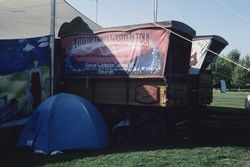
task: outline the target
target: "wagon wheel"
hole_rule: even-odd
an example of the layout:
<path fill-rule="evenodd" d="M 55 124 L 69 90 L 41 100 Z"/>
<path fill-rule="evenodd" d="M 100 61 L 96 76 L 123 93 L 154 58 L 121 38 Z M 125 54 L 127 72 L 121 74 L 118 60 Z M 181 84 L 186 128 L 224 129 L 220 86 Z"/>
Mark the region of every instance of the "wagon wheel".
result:
<path fill-rule="evenodd" d="M 136 140 L 139 144 L 158 144 L 164 140 L 166 133 L 166 126 L 165 122 L 158 114 L 154 114 L 151 118 L 144 122 L 138 125 L 135 125 L 133 128 L 133 134 Z"/>

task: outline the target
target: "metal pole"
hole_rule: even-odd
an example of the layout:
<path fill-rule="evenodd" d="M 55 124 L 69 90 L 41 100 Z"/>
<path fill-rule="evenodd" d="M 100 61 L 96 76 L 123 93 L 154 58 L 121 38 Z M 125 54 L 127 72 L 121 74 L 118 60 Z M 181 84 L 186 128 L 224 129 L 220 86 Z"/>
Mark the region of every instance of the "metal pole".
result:
<path fill-rule="evenodd" d="M 98 20 L 98 0 L 96 0 L 96 24 Z"/>
<path fill-rule="evenodd" d="M 50 33 L 50 41 L 51 57 L 50 74 L 51 88 L 50 86 L 51 90 L 51 97 L 54 93 L 54 62 L 55 46 L 55 23 L 56 7 L 56 0 L 51 0 L 51 16 Z"/>
<path fill-rule="evenodd" d="M 158 8 L 158 0 L 155 0 L 155 22 L 157 22 Z"/>
<path fill-rule="evenodd" d="M 152 14 L 153 22 L 155 22 L 155 0 L 152 0 Z"/>
<path fill-rule="evenodd" d="M 153 22 L 157 22 L 157 14 L 158 10 L 157 12 L 158 8 L 158 0 L 152 0 L 152 10 Z"/>

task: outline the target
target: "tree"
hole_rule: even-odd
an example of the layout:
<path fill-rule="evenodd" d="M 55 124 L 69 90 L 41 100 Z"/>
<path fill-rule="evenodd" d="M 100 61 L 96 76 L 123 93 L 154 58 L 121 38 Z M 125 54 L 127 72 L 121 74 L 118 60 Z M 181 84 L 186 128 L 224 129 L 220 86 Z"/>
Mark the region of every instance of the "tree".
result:
<path fill-rule="evenodd" d="M 250 84 L 250 71 L 248 71 L 245 69 L 239 66 L 237 66 L 236 68 L 235 66 L 232 77 L 232 81 L 233 85 L 239 88 L 247 84 Z M 239 60 L 239 64 L 245 67 L 250 68 L 250 56 L 248 55 L 246 55 L 243 59 Z"/>
<path fill-rule="evenodd" d="M 236 65 L 228 61 L 227 60 L 220 57 L 219 57 L 215 63 L 214 64 L 213 75 L 214 73 L 214 82 L 217 83 L 221 80 L 225 80 L 228 88 L 229 86 L 229 88 L 237 86 L 234 84 L 238 81 L 235 80 L 240 80 L 235 78 L 237 78 L 236 76 L 234 79 L 233 81 L 233 75 L 237 76 L 237 73 L 238 72 L 234 72 L 236 67 L 237 67 Z M 232 60 L 234 62 L 239 63 L 240 59 L 240 52 L 236 49 L 235 49 L 231 51 L 225 56 L 228 59 Z M 238 76 L 240 78 L 242 77 L 240 76 Z M 235 70 L 238 71 L 239 69 Z"/>
<path fill-rule="evenodd" d="M 214 83 L 218 83 L 221 80 L 225 80 L 227 87 L 231 88 L 232 84 L 231 80 L 232 76 L 232 67 L 231 63 L 230 63 L 226 60 L 220 57 L 218 57 L 215 63 L 214 63 L 212 72 L 214 77 Z"/>
<path fill-rule="evenodd" d="M 236 49 L 235 49 L 231 51 L 230 51 L 226 57 L 231 60 L 237 63 L 240 61 L 240 57 L 241 53 Z"/>

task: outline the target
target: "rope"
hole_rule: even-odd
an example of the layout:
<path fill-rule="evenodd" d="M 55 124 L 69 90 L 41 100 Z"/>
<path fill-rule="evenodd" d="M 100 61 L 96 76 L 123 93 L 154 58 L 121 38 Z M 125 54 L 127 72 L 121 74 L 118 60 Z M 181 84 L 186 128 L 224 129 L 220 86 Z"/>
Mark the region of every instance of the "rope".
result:
<path fill-rule="evenodd" d="M 215 0 L 216 2 L 220 4 L 227 9 L 232 13 L 239 17 L 240 18 L 244 21 L 248 23 L 249 24 L 250 24 L 250 20 L 248 20 L 248 19 L 237 12 L 221 1 L 219 0 Z"/>
<path fill-rule="evenodd" d="M 115 5 L 120 8 L 133 15 L 147 22 L 151 22 L 151 20 L 144 17 L 138 14 L 123 6 L 121 4 L 115 3 L 109 0 L 105 0 L 107 3 Z M 206 50 L 216 55 L 217 56 L 222 58 L 246 70 L 249 72 L 250 70 L 250 68 L 245 67 L 227 58 L 223 56 L 221 56 L 217 53 L 211 50 L 208 49 Z M 187 41 L 192 43 L 192 40 L 189 39 L 181 35 L 166 28 L 165 27 L 154 22 L 151 24 L 153 24 L 158 27 L 160 27 L 183 39 Z M 220 0 L 216 0 L 218 1 Z"/>

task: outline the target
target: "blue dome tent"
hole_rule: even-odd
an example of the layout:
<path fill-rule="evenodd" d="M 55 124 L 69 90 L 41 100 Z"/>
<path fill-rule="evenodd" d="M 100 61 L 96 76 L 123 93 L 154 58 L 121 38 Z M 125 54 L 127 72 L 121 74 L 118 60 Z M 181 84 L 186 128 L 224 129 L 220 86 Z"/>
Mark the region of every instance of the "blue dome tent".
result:
<path fill-rule="evenodd" d="M 49 98 L 43 102 L 38 106 L 36 110 L 31 116 L 24 128 L 18 142 L 18 146 L 25 146 L 32 147 L 36 150 L 40 150 L 46 153 L 50 153 L 54 151 L 60 150 L 77 149 L 100 149 L 105 147 L 109 142 L 109 138 L 107 129 L 103 119 L 101 115 L 97 110 L 91 103 L 84 99 L 78 96 L 70 94 L 64 93 L 60 93 Z"/>

